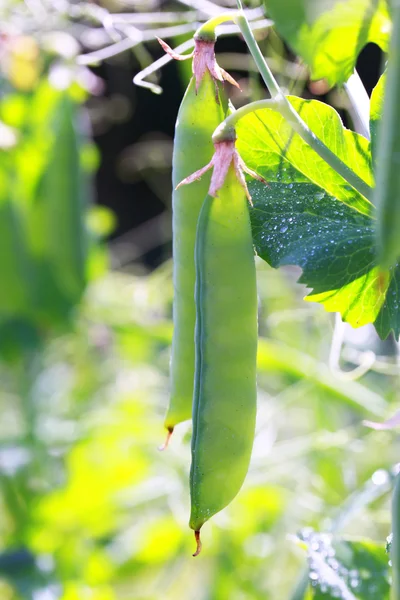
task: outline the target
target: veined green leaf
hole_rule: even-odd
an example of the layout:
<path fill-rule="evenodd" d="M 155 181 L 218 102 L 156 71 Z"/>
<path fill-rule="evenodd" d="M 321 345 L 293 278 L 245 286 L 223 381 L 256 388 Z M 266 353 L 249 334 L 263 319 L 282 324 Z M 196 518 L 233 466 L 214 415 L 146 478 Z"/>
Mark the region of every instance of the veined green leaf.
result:
<path fill-rule="evenodd" d="M 322 303 L 327 311 L 340 312 L 343 319 L 355 327 L 374 322 L 380 337 L 385 338 L 392 329 L 397 338 L 400 333 L 400 268 L 394 267 L 386 271 L 379 270 L 375 244 L 376 226 L 374 207 L 360 194 L 354 190 L 297 135 L 278 113 L 269 108 L 244 116 L 237 126 L 239 152 L 247 165 L 256 171 L 268 181 L 268 186 L 255 181 L 249 181 L 249 189 L 253 199 L 251 213 L 254 243 L 258 254 L 272 266 L 297 265 L 304 270 L 299 280 L 312 290 L 307 300 Z M 345 129 L 335 111 L 319 102 L 290 98 L 291 102 L 317 136 L 369 185 L 373 183 L 369 142 L 365 138 Z M 379 89 L 372 107 L 372 114 L 379 116 Z"/>
<path fill-rule="evenodd" d="M 264 109 L 244 116 L 238 123 L 237 128 L 239 152 L 247 165 L 263 175 L 267 181 L 292 182 L 313 182 L 338 199 L 366 215 L 371 214 L 373 208 L 370 202 L 354 189 L 333 169 L 308 146 L 279 113 L 271 109 Z M 332 108 L 318 101 L 303 100 L 296 97 L 288 97 L 292 105 L 316 136 L 363 180 L 369 185 L 373 185 L 373 178 L 369 143 L 364 137 L 344 128 L 338 113 Z"/>
<path fill-rule="evenodd" d="M 382 274 L 378 267 L 374 267 L 363 275 L 352 281 L 342 288 L 318 294 L 311 294 L 305 299 L 310 301 L 322 303 L 327 311 L 334 312 L 340 312 L 343 320 L 349 322 L 355 327 L 363 326 L 376 320 L 385 301 L 386 294 L 389 283 L 388 273 Z"/>
<path fill-rule="evenodd" d="M 380 46 L 383 50 L 387 49 L 390 21 L 385 0 L 285 0 L 265 0 L 266 11 L 274 21 L 279 32 L 285 40 L 310 68 L 312 80 L 326 79 L 331 86 L 344 83 L 352 74 L 360 51 L 369 42 L 373 42 Z"/>
<path fill-rule="evenodd" d="M 313 290 L 306 300 L 322 303 L 327 311 L 340 312 L 343 319 L 355 327 L 373 322 L 379 334 L 384 339 L 392 329 L 398 338 L 400 331 L 400 319 L 398 309 L 400 305 L 400 267 L 383 273 L 378 270 L 374 243 L 375 233 L 375 220 L 344 204 L 315 185 L 308 183 L 269 183 L 268 187 L 258 181 L 250 181 L 249 188 L 253 202 L 251 213 L 254 245 L 259 256 L 275 268 L 286 265 L 298 265 L 303 271 L 299 281 Z"/>

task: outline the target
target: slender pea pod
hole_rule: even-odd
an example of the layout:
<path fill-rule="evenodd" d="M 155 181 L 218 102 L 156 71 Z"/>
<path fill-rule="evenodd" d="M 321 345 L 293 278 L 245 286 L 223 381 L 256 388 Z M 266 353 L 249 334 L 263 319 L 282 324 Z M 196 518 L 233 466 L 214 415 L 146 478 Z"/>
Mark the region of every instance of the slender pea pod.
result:
<path fill-rule="evenodd" d="M 194 253 L 197 222 L 200 210 L 210 182 L 209 175 L 194 183 L 190 188 L 184 187 L 176 189 L 177 184 L 211 159 L 213 152 L 212 133 L 226 116 L 228 105 L 221 83 L 224 79 L 237 86 L 235 81 L 216 64 L 214 49 L 215 41 L 214 24 L 209 24 L 204 31 L 200 29 L 195 36 L 195 48 L 193 56 L 193 76 L 180 106 L 175 130 L 173 160 L 173 256 L 174 260 L 173 273 L 174 292 L 173 311 L 174 330 L 172 345 L 171 370 L 171 390 L 170 401 L 164 425 L 171 434 L 176 424 L 191 418 L 194 380 L 195 351 L 194 346 L 195 314 L 194 289 L 195 285 L 195 272 Z M 177 55 L 160 39 L 163 48 L 175 58 L 179 59 L 188 58 Z"/>
<path fill-rule="evenodd" d="M 392 499 L 392 529 L 393 535 L 390 553 L 392 566 L 392 589 L 391 600 L 400 600 L 400 475 L 397 475 L 395 482 Z"/>
<path fill-rule="evenodd" d="M 227 506 L 240 490 L 248 469 L 255 431 L 256 403 L 257 305 L 256 275 L 250 222 L 246 195 L 231 163 L 217 197 L 207 195 L 199 217 L 196 244 L 196 371 L 193 410 L 192 462 L 190 476 L 191 504 L 190 526 L 195 532 L 198 545 L 196 556 L 201 548 L 199 530 L 210 517 Z"/>
<path fill-rule="evenodd" d="M 174 260 L 173 275 L 174 289 L 173 312 L 174 327 L 171 364 L 171 391 L 170 402 L 165 422 L 166 428 L 171 432 L 177 423 L 191 418 L 194 375 L 194 345 L 195 311 L 194 295 L 195 279 L 194 248 L 198 216 L 211 179 L 207 176 L 188 187 L 181 187 L 173 192 L 173 254 Z M 191 79 L 179 111 L 175 133 L 173 159 L 173 188 L 191 172 L 209 161 L 213 153 L 212 134 L 217 125 L 224 119 L 224 102 L 221 98 L 216 102 L 215 82 L 207 72 L 201 81 L 196 95 L 196 79 Z"/>

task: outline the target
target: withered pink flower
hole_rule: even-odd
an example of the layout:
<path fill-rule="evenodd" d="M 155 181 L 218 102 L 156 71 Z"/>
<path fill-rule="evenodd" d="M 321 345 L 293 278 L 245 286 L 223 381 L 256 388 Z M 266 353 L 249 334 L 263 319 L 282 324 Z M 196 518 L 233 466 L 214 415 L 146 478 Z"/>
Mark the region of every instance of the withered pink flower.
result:
<path fill-rule="evenodd" d="M 218 81 L 222 82 L 225 80 L 240 89 L 238 83 L 223 69 L 217 63 L 215 55 L 215 40 L 206 39 L 199 36 L 194 36 L 195 46 L 194 50 L 191 54 L 185 55 L 178 54 L 167 44 L 158 37 L 157 39 L 166 53 L 176 60 L 186 60 L 193 57 L 192 69 L 196 82 L 196 92 L 198 90 L 200 83 L 206 72 L 209 71 L 214 81 Z"/>
<path fill-rule="evenodd" d="M 229 169 L 232 166 L 239 181 L 251 205 L 252 204 L 251 197 L 245 180 L 244 173 L 248 174 L 252 177 L 266 184 L 268 183 L 259 175 L 254 171 L 246 166 L 235 147 L 236 138 L 233 134 L 231 139 L 227 139 L 216 141 L 214 143 L 215 152 L 210 162 L 206 165 L 183 180 L 178 184 L 177 188 L 183 185 L 189 184 L 201 178 L 208 170 L 213 169 L 209 190 L 209 194 L 214 197 L 218 196 L 218 191 L 223 185 Z"/>
<path fill-rule="evenodd" d="M 198 90 L 199 85 L 203 77 L 208 70 L 214 80 L 222 82 L 225 80 L 240 89 L 239 84 L 223 69 L 217 63 L 215 55 L 215 42 L 199 38 L 195 39 L 195 47 L 193 57 L 193 71 L 196 81 L 196 90 Z"/>

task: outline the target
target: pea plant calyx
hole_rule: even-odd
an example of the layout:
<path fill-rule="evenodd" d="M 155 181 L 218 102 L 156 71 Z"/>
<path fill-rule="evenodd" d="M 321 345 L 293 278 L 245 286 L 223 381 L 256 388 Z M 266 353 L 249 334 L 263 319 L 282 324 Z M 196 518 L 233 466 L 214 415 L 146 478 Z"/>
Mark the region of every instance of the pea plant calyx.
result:
<path fill-rule="evenodd" d="M 226 81 L 239 88 L 238 83 L 223 69 L 219 66 L 216 60 L 214 51 L 215 41 L 210 41 L 200 36 L 195 36 L 195 46 L 193 58 L 193 71 L 196 81 L 196 88 L 198 89 L 199 84 L 205 73 L 209 71 L 214 80 L 222 82 Z"/>
<path fill-rule="evenodd" d="M 200 83 L 208 71 L 214 81 L 222 82 L 226 81 L 238 88 L 240 87 L 233 77 L 218 65 L 215 55 L 215 47 L 216 37 L 214 29 L 209 26 L 206 28 L 200 28 L 196 33 L 194 37 L 194 49 L 192 53 L 188 55 L 182 55 L 178 54 L 171 49 L 169 45 L 159 38 L 157 38 L 164 51 L 177 61 L 185 60 L 193 58 L 192 69 L 196 83 L 196 91 L 198 91 Z M 221 20 L 225 20 L 224 16 Z"/>
<path fill-rule="evenodd" d="M 218 196 L 218 192 L 223 185 L 229 169 L 232 166 L 238 181 L 243 189 L 248 200 L 252 204 L 251 198 L 244 175 L 244 173 L 261 182 L 266 184 L 265 179 L 247 166 L 240 156 L 236 148 L 236 133 L 234 128 L 226 129 L 218 135 L 213 137 L 214 147 L 215 151 L 210 162 L 198 170 L 187 177 L 178 184 L 177 189 L 181 186 L 189 184 L 199 179 L 212 168 L 212 174 L 208 194 L 214 197 Z"/>

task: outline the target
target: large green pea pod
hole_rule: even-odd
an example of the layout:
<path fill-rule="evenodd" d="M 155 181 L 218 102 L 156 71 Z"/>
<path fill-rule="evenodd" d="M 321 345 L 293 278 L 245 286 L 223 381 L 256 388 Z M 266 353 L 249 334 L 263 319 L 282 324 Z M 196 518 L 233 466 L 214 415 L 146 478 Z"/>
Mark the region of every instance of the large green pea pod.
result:
<path fill-rule="evenodd" d="M 176 423 L 191 419 L 193 391 L 195 355 L 194 348 L 195 310 L 194 294 L 195 280 L 194 252 L 197 221 L 201 207 L 208 190 L 210 179 L 209 175 L 204 176 L 201 180 L 175 190 L 176 185 L 191 173 L 210 161 L 213 153 L 212 133 L 225 117 L 227 104 L 220 86 L 207 70 L 201 80 L 196 94 L 196 80 L 193 76 L 180 106 L 176 124 L 173 158 L 173 255 L 174 262 L 173 271 L 174 294 L 173 307 L 174 329 L 172 347 L 171 370 L 171 389 L 170 402 L 164 425 L 171 434 Z"/>
<path fill-rule="evenodd" d="M 255 265 L 247 198 L 231 163 L 224 182 L 216 197 L 207 195 L 199 217 L 196 245 L 196 366 L 193 413 L 192 461 L 190 476 L 191 504 L 190 527 L 195 531 L 198 544 L 197 555 L 200 550 L 199 530 L 208 519 L 228 505 L 240 490 L 248 469 L 254 437 L 256 412 L 257 297 Z"/>

